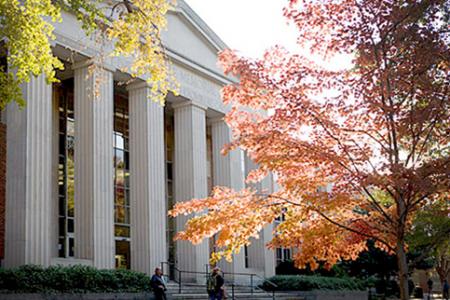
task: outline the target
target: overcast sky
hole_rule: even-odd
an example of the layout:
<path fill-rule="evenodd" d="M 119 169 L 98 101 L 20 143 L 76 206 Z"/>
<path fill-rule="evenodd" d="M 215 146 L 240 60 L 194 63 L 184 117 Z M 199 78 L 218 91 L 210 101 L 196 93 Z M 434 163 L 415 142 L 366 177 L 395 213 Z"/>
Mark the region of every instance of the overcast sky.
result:
<path fill-rule="evenodd" d="M 281 44 L 291 50 L 295 50 L 296 31 L 293 25 L 288 26 L 287 19 L 282 16 L 282 9 L 288 1 L 284 0 L 185 0 L 193 9 L 230 48 L 237 50 L 246 55 L 256 57 L 260 56 L 265 49 L 276 44 Z"/>
<path fill-rule="evenodd" d="M 288 20 L 283 16 L 282 9 L 287 4 L 288 0 L 185 0 L 192 8 L 230 48 L 237 50 L 246 56 L 260 57 L 266 49 L 276 44 L 282 45 L 292 52 L 301 53 L 308 55 L 310 54 L 306 49 L 302 49 L 296 44 L 297 30 L 293 24 L 288 24 Z M 339 55 L 326 61 L 316 55 L 310 55 L 311 59 L 325 67 L 334 70 L 351 67 L 351 61 L 352 57 L 349 55 Z"/>

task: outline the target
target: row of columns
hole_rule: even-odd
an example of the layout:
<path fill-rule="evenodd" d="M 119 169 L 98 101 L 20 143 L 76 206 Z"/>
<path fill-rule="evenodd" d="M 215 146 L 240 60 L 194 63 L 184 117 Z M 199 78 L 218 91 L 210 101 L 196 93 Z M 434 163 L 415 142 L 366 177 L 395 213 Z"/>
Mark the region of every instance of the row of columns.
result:
<path fill-rule="evenodd" d="M 24 85 L 23 92 L 28 105 L 22 110 L 12 103 L 7 109 L 7 182 L 5 267 L 32 263 L 48 266 L 57 254 L 54 225 L 57 205 L 57 196 L 54 188 L 55 182 L 53 159 L 56 154 L 54 144 L 52 100 L 52 86 L 41 76 Z M 90 261 L 93 266 L 100 268 L 114 268 L 115 245 L 114 241 L 113 128 L 114 86 L 112 70 L 97 66 L 93 73 L 89 61 L 73 65 L 74 73 L 75 146 L 75 259 Z M 162 106 L 149 100 L 150 87 L 144 82 L 128 85 L 129 96 L 130 146 L 131 269 L 149 273 L 167 257 L 166 236 L 166 217 L 164 139 L 164 111 Z M 192 102 L 183 102 L 174 106 L 175 144 L 174 173 L 176 202 L 207 196 L 206 108 Z M 211 121 L 213 149 L 213 171 L 214 185 L 226 185 L 240 190 L 243 186 L 243 174 L 240 151 L 236 150 L 225 156 L 220 155 L 220 150 L 231 138 L 229 128 L 221 119 Z M 194 246 L 186 242 L 177 242 L 177 260 L 179 269 L 192 270 L 203 270 L 208 261 L 209 251 L 207 242 Z M 187 218 L 180 216 L 177 220 L 177 230 L 183 229 Z"/>

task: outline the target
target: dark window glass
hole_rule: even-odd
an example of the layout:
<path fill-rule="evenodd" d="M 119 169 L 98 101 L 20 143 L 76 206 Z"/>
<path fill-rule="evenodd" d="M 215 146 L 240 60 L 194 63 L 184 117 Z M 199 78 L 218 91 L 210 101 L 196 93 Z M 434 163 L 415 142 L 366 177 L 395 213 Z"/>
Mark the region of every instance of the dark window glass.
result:
<path fill-rule="evenodd" d="M 74 245 L 74 186 L 74 136 L 75 126 L 73 116 L 73 85 L 72 81 L 65 81 L 60 84 L 54 86 L 53 92 L 58 100 L 59 121 L 58 162 L 58 211 L 59 215 L 58 226 L 59 235 L 58 248 L 58 255 L 61 257 L 72 257 Z"/>
<path fill-rule="evenodd" d="M 64 217 L 60 217 L 59 220 L 58 227 L 59 235 L 61 236 L 65 236 L 66 231 L 65 226 L 65 219 Z"/>
<path fill-rule="evenodd" d="M 68 219 L 68 227 L 67 231 L 70 233 L 73 233 L 74 231 L 74 219 Z"/>
<path fill-rule="evenodd" d="M 68 239 L 69 243 L 69 252 L 68 256 L 71 257 L 75 256 L 74 255 L 74 245 L 75 243 L 74 238 L 70 238 Z"/>
<path fill-rule="evenodd" d="M 172 164 L 171 162 L 166 164 L 167 166 L 167 179 L 169 180 L 173 180 L 173 175 Z"/>
<path fill-rule="evenodd" d="M 114 160 L 115 176 L 114 181 L 115 185 L 114 210 L 115 233 L 116 241 L 120 240 L 129 243 L 130 231 L 129 195 L 130 176 L 129 172 L 128 123 L 128 99 L 125 97 L 120 95 L 116 95 L 114 101 Z M 122 246 L 120 249 L 116 247 L 116 265 L 121 267 L 129 265 L 129 254 Z"/>
<path fill-rule="evenodd" d="M 65 239 L 63 238 L 59 238 L 58 243 L 58 256 L 60 257 L 64 257 L 65 255 L 64 251 L 65 247 L 64 248 Z"/>
<path fill-rule="evenodd" d="M 65 204 L 65 198 L 64 196 L 60 196 L 58 200 L 59 200 L 58 204 L 59 216 L 65 216 L 66 212 L 64 202 Z"/>

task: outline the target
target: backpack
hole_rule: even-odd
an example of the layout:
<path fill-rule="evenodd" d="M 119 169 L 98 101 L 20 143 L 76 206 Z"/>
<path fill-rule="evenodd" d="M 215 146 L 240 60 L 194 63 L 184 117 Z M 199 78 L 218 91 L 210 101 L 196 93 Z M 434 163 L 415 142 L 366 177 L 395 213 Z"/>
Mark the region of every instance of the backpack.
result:
<path fill-rule="evenodd" d="M 212 275 L 209 275 L 207 279 L 206 285 L 208 293 L 210 291 L 215 291 L 216 285 L 216 276 Z"/>

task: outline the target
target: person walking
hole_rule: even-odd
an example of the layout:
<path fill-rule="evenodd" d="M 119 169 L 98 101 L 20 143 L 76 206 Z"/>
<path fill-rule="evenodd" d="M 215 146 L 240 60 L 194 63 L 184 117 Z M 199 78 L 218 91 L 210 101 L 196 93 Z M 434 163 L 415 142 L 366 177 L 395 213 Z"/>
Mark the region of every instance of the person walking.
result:
<path fill-rule="evenodd" d="M 165 282 L 164 282 L 162 270 L 158 267 L 156 269 L 155 267 L 155 272 L 151 279 L 151 286 L 153 290 L 155 297 L 156 300 L 166 300 L 166 293 L 165 295 L 166 287 Z"/>
<path fill-rule="evenodd" d="M 427 282 L 428 290 L 428 298 L 426 299 L 432 299 L 433 282 L 433 281 L 430 277 Z"/>
<path fill-rule="evenodd" d="M 444 280 L 442 287 L 442 292 L 443 290 L 442 295 L 443 299 L 448 300 L 449 300 L 449 292 L 450 286 L 447 280 Z"/>
<path fill-rule="evenodd" d="M 222 300 L 223 292 L 224 279 L 223 278 L 220 274 L 220 270 L 218 267 L 214 267 L 212 271 L 207 280 L 207 291 L 209 296 L 209 300 Z"/>

